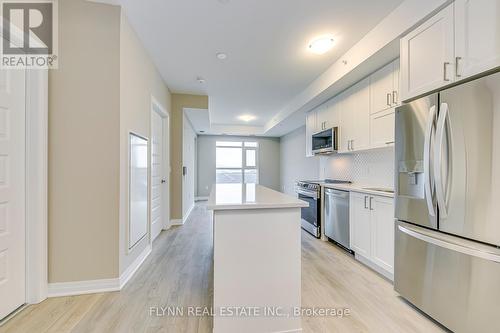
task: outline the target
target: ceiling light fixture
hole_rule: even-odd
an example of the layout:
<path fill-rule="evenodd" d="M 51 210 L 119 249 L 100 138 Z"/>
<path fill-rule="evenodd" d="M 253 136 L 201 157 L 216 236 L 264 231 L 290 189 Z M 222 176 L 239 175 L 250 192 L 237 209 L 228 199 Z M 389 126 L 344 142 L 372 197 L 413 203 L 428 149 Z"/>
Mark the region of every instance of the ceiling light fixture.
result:
<path fill-rule="evenodd" d="M 326 36 L 321 36 L 316 38 L 309 43 L 308 49 L 313 53 L 319 55 L 321 55 L 327 52 L 331 49 L 332 49 L 334 44 L 334 40 L 332 36 L 328 35 Z"/>
<path fill-rule="evenodd" d="M 237 118 L 243 121 L 248 122 L 253 120 L 257 118 L 256 117 L 252 115 L 247 115 L 249 114 L 245 115 L 242 115 Z"/>
<path fill-rule="evenodd" d="M 216 53 L 216 55 L 217 59 L 221 60 L 225 60 L 227 58 L 227 54 L 222 52 L 220 52 Z"/>

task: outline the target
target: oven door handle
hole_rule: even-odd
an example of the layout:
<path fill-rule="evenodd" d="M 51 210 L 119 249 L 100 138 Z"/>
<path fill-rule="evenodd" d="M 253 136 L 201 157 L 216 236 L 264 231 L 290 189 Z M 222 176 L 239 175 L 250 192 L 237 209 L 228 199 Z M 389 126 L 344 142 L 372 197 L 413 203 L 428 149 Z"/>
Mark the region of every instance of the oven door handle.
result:
<path fill-rule="evenodd" d="M 301 194 L 301 195 L 306 196 L 315 200 L 319 199 L 318 198 L 318 193 L 316 192 L 300 190 L 301 189 L 296 189 L 296 193 Z"/>

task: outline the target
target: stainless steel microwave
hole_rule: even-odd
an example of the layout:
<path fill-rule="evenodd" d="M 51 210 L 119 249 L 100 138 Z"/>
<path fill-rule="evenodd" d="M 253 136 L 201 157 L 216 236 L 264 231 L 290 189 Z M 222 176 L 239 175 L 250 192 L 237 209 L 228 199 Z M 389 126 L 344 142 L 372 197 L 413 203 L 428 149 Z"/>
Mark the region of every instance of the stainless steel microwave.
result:
<path fill-rule="evenodd" d="M 330 154 L 336 152 L 338 149 L 338 127 L 334 127 L 317 133 L 312 136 L 312 150 L 313 154 L 317 155 L 326 154 Z"/>

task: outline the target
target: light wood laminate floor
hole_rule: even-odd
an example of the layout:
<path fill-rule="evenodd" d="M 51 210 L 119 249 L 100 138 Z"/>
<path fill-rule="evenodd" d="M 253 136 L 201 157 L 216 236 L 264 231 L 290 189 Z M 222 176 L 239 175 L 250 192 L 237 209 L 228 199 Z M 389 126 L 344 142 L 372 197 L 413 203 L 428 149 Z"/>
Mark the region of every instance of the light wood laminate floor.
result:
<path fill-rule="evenodd" d="M 210 317 L 168 317 L 149 316 L 149 308 L 157 306 L 210 306 L 212 301 L 212 230 L 210 213 L 206 210 L 204 204 L 198 204 L 184 226 L 172 228 L 162 232 L 153 245 L 153 251 L 136 274 L 122 291 L 118 292 L 48 299 L 40 304 L 30 306 L 0 328 L 0 332 L 40 333 L 47 332 L 211 332 L 212 321 Z M 392 284 L 331 244 L 319 241 L 303 231 L 302 240 L 302 307 L 345 307 L 350 309 L 351 315 L 343 318 L 303 317 L 303 332 L 443 332 L 441 328 L 401 299 L 392 289 Z"/>

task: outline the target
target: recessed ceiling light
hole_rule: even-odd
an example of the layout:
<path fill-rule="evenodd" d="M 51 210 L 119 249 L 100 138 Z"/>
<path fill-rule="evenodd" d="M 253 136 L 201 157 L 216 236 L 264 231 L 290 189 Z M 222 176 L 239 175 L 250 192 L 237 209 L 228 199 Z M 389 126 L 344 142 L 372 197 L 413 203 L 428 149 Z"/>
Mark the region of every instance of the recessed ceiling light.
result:
<path fill-rule="evenodd" d="M 225 60 L 227 58 L 227 54 L 222 52 L 218 52 L 217 54 L 216 52 L 216 57 L 220 60 Z"/>
<path fill-rule="evenodd" d="M 197 77 L 197 79 L 198 83 L 203 84 L 207 81 L 205 79 L 201 77 Z"/>
<path fill-rule="evenodd" d="M 237 118 L 243 121 L 248 122 L 253 120 L 257 118 L 256 117 L 252 115 L 247 115 L 249 114 L 245 115 L 242 115 Z"/>
<path fill-rule="evenodd" d="M 310 42 L 308 47 L 311 52 L 316 54 L 321 55 L 327 52 L 331 49 L 332 49 L 334 44 L 334 40 L 332 36 L 321 36 L 316 38 Z"/>

